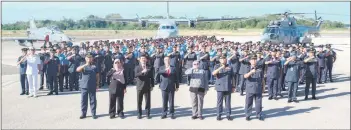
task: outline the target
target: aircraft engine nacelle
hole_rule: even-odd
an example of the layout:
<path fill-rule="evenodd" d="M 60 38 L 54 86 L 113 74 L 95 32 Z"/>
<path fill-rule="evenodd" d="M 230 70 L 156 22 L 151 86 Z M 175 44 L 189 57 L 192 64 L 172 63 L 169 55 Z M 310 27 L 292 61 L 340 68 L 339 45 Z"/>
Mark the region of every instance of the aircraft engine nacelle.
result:
<path fill-rule="evenodd" d="M 194 28 L 195 28 L 196 24 L 195 26 L 195 21 L 191 20 L 189 20 L 188 23 L 189 27 Z"/>
<path fill-rule="evenodd" d="M 141 28 L 142 27 L 147 27 L 147 21 L 140 21 Z"/>

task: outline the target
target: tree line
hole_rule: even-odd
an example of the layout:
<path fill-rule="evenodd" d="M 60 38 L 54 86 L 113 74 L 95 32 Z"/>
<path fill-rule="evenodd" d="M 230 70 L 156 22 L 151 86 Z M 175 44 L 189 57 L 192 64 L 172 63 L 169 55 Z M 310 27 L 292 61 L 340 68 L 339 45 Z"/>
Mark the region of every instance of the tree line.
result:
<path fill-rule="evenodd" d="M 122 22 L 100 21 L 92 21 L 86 19 L 102 18 L 94 15 L 88 15 L 85 19 L 75 20 L 64 18 L 61 20 L 35 20 L 37 27 L 49 26 L 54 25 L 58 27 L 63 30 L 124 30 L 153 30 L 158 28 L 158 24 L 148 23 L 148 27 L 141 27 L 140 23 L 136 22 Z M 200 22 L 196 24 L 196 29 L 203 30 L 235 30 L 240 28 L 257 29 L 262 29 L 268 25 L 271 20 L 276 20 L 280 18 L 280 16 L 274 15 L 266 15 L 261 17 L 252 17 L 246 20 L 221 21 L 211 22 Z M 2 24 L 2 30 L 26 30 L 29 26 L 29 21 L 19 21 L 15 23 L 6 24 Z M 329 29 L 344 28 L 346 25 L 341 22 L 326 20 L 325 19 L 321 27 L 323 29 Z M 297 19 L 297 24 L 305 25 L 310 26 L 315 26 L 315 22 L 314 19 L 308 18 Z M 141 17 L 141 19 L 164 19 L 167 17 L 161 16 L 148 16 L 144 17 Z M 122 18 L 121 14 L 110 14 L 105 16 L 106 19 L 117 18 Z M 186 29 L 192 29 L 186 24 L 179 24 L 177 28 Z M 186 17 L 177 17 L 179 18 L 184 19 Z M 229 16 L 222 16 L 227 18 L 231 16 Z M 197 17 L 199 19 L 206 17 Z M 176 17 L 170 16 L 171 19 Z"/>

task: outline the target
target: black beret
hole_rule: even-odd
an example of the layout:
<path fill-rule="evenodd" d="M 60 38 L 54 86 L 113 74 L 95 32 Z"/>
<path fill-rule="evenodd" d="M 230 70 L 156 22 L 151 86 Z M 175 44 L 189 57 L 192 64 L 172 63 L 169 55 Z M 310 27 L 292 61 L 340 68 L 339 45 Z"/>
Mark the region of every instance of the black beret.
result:
<path fill-rule="evenodd" d="M 92 58 L 93 57 L 90 53 L 86 55 L 86 58 Z"/>
<path fill-rule="evenodd" d="M 51 47 L 50 52 L 56 52 L 56 50 L 52 48 Z"/>
<path fill-rule="evenodd" d="M 251 59 L 254 60 L 252 59 L 257 59 L 257 55 L 254 53 L 250 55 L 250 59 Z"/>
<path fill-rule="evenodd" d="M 158 49 L 162 49 L 162 46 L 157 46 Z"/>
<path fill-rule="evenodd" d="M 271 52 L 277 52 L 278 50 L 274 48 L 275 49 L 271 49 Z"/>
<path fill-rule="evenodd" d="M 220 56 L 220 59 L 225 59 L 226 57 L 226 55 L 224 54 Z"/>
<path fill-rule="evenodd" d="M 134 46 L 130 45 L 129 44 L 128 48 L 132 48 Z"/>
<path fill-rule="evenodd" d="M 23 48 L 20 50 L 24 51 L 28 51 L 28 48 Z"/>

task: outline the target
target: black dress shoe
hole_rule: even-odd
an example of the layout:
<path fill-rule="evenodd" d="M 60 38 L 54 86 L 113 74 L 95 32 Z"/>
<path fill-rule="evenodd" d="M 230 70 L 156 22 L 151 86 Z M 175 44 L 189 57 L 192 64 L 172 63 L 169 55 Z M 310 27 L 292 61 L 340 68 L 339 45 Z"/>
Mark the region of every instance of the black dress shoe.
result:
<path fill-rule="evenodd" d="M 123 119 L 124 118 L 124 114 L 125 113 L 121 112 L 119 113 L 119 117 Z"/>
<path fill-rule="evenodd" d="M 191 118 L 194 120 L 198 118 L 197 116 L 192 116 Z"/>
<path fill-rule="evenodd" d="M 257 118 L 261 121 L 264 121 L 264 117 L 262 116 L 261 116 Z"/>
<path fill-rule="evenodd" d="M 166 115 L 162 115 L 161 118 L 161 119 L 165 119 L 167 116 Z"/>
<path fill-rule="evenodd" d="M 140 119 L 143 117 L 140 115 L 138 115 L 137 118 Z"/>
<path fill-rule="evenodd" d="M 232 117 L 228 116 L 226 117 L 227 119 L 228 120 L 230 121 L 233 120 Z"/>
<path fill-rule="evenodd" d="M 50 92 L 46 95 L 52 95 L 54 93 Z"/>
<path fill-rule="evenodd" d="M 315 97 L 312 97 L 313 100 L 319 100 Z"/>
<path fill-rule="evenodd" d="M 83 119 L 87 117 L 85 115 L 81 115 L 80 118 L 81 119 Z"/>
<path fill-rule="evenodd" d="M 149 113 L 147 116 L 147 119 L 151 119 L 151 117 Z"/>
<path fill-rule="evenodd" d="M 29 92 L 26 92 L 26 95 L 29 95 Z"/>
<path fill-rule="evenodd" d="M 58 95 L 58 92 L 55 92 L 55 95 Z"/>
<path fill-rule="evenodd" d="M 40 87 L 39 90 L 43 90 L 43 87 Z"/>
<path fill-rule="evenodd" d="M 175 118 L 174 114 L 171 114 L 171 119 L 175 119 L 176 117 Z"/>
<path fill-rule="evenodd" d="M 304 100 L 308 100 L 308 97 L 305 97 Z"/>
<path fill-rule="evenodd" d="M 251 120 L 250 117 L 246 117 L 246 119 L 245 117 L 246 121 L 250 121 Z"/>
<path fill-rule="evenodd" d="M 60 92 L 63 92 L 63 90 L 60 90 Z"/>
<path fill-rule="evenodd" d="M 222 120 L 220 116 L 217 116 L 216 120 L 217 118 L 217 122 L 218 121 Z"/>
<path fill-rule="evenodd" d="M 269 97 L 268 100 L 272 100 L 273 98 L 274 97 Z"/>
<path fill-rule="evenodd" d="M 24 92 L 23 92 L 19 95 L 24 95 L 26 93 Z"/>
<path fill-rule="evenodd" d="M 244 95 L 242 91 L 240 94 L 240 96 L 243 96 Z"/>
<path fill-rule="evenodd" d="M 198 119 L 203 120 L 204 120 L 204 117 L 200 116 L 199 115 Z"/>
<path fill-rule="evenodd" d="M 291 103 L 292 101 L 293 100 L 288 100 L 288 103 Z"/>
<path fill-rule="evenodd" d="M 281 94 L 279 94 L 277 95 L 281 98 L 285 97 Z"/>
<path fill-rule="evenodd" d="M 298 103 L 300 101 L 296 100 L 293 100 L 293 102 Z"/>
<path fill-rule="evenodd" d="M 278 97 L 274 97 L 274 100 L 278 100 Z"/>
<path fill-rule="evenodd" d="M 110 119 L 114 119 L 115 117 L 115 115 L 110 115 Z"/>
<path fill-rule="evenodd" d="M 97 119 L 98 117 L 95 115 L 92 116 L 93 119 Z"/>

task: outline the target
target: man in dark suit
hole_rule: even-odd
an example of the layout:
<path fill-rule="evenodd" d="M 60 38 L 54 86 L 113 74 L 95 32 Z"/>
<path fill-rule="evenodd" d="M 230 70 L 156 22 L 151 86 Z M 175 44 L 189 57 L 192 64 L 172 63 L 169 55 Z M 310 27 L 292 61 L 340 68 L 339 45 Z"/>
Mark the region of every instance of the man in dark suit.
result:
<path fill-rule="evenodd" d="M 231 93 L 234 92 L 234 89 L 232 85 L 233 72 L 232 67 L 231 67 L 227 64 L 227 60 L 225 56 L 220 56 L 220 64 L 217 64 L 214 69 L 213 73 L 212 73 L 216 78 L 215 88 L 217 92 L 217 120 L 221 120 L 221 116 L 223 107 L 223 99 L 225 100 L 225 104 L 226 110 L 227 115 L 226 115 L 228 120 L 232 120 L 231 116 L 230 118 L 231 112 Z"/>
<path fill-rule="evenodd" d="M 142 110 L 141 105 L 142 107 L 143 96 L 145 97 L 146 103 L 145 107 L 146 111 L 147 118 L 149 119 L 151 118 L 150 115 L 151 96 L 150 94 L 153 89 L 154 85 L 154 78 L 152 70 L 152 66 L 148 65 L 147 64 L 147 54 L 146 56 L 145 54 L 140 56 L 140 61 L 139 59 L 140 64 L 135 68 L 136 84 L 137 88 L 137 103 L 138 115 L 138 119 L 141 119 L 142 117 Z"/>
<path fill-rule="evenodd" d="M 262 121 L 264 120 L 264 117 L 262 115 L 262 80 L 261 80 L 263 75 L 262 70 L 263 72 L 262 68 L 257 68 L 257 57 L 256 55 L 252 55 L 250 58 L 250 70 L 248 73 L 244 74 L 244 78 L 246 79 L 246 91 L 245 110 L 246 120 L 249 121 L 250 119 L 253 104 L 253 100 L 255 100 L 255 109 L 257 118 Z"/>
<path fill-rule="evenodd" d="M 168 107 L 168 103 L 169 101 L 170 112 L 172 120 L 173 119 L 175 119 L 174 112 L 174 92 L 177 91 L 178 91 L 179 85 L 179 83 L 176 72 L 176 68 L 170 65 L 170 57 L 168 56 L 167 55 L 164 59 L 164 66 L 161 66 L 159 69 L 157 74 L 160 75 L 160 89 L 162 90 L 163 108 L 163 113 L 161 117 L 161 119 L 165 119 L 167 116 Z"/>

